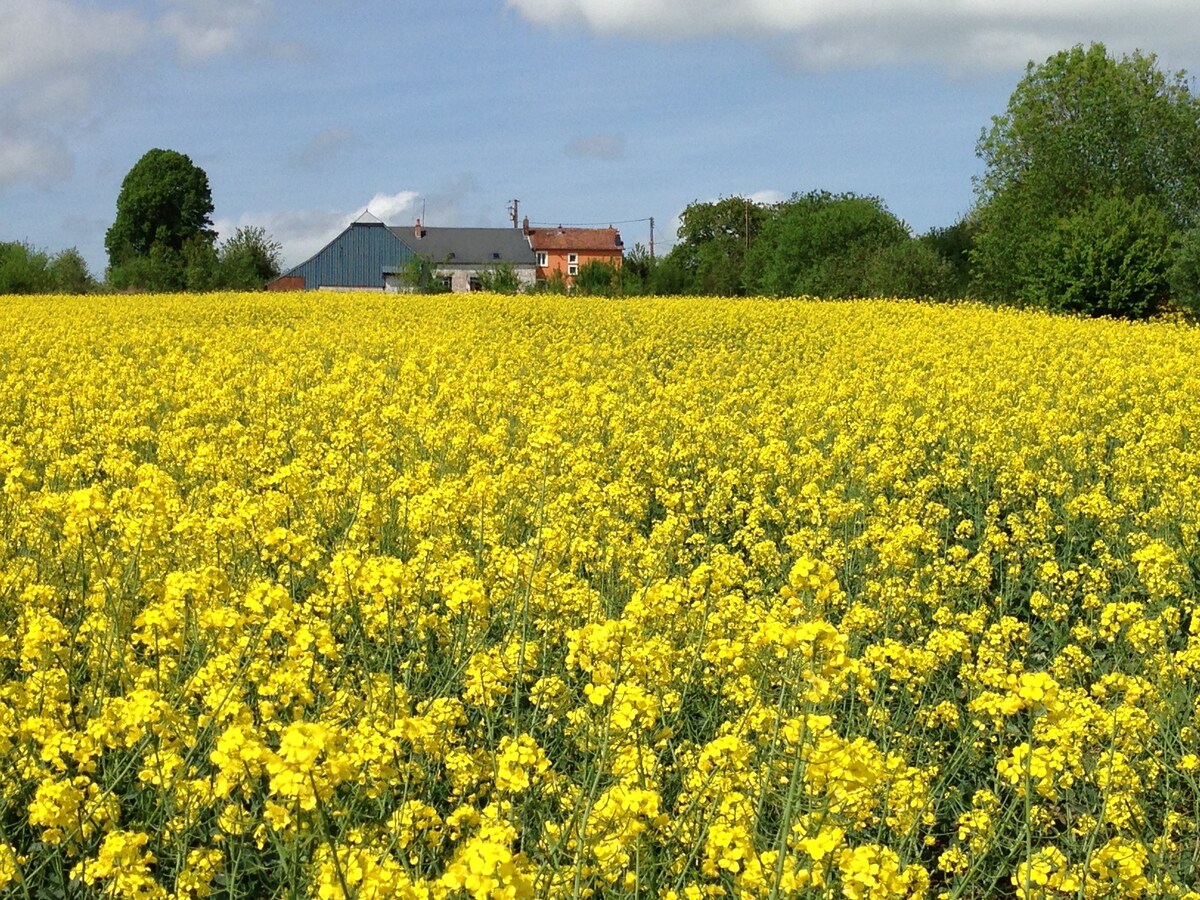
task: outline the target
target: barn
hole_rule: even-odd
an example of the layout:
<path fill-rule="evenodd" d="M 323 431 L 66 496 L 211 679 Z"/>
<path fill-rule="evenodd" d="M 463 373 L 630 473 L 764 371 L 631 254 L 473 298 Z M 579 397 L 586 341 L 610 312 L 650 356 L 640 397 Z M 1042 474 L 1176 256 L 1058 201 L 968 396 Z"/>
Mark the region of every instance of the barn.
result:
<path fill-rule="evenodd" d="M 503 264 L 511 266 L 521 283 L 533 285 L 536 275 L 536 256 L 521 228 L 458 228 L 424 227 L 419 220 L 414 227 L 392 227 L 367 212 L 358 218 L 311 258 L 288 271 L 266 287 L 278 290 L 368 290 L 398 292 L 405 290 L 400 275 L 415 256 L 420 256 L 433 263 L 436 277 L 442 278 L 451 291 L 462 292 L 481 289 L 483 275 Z"/>

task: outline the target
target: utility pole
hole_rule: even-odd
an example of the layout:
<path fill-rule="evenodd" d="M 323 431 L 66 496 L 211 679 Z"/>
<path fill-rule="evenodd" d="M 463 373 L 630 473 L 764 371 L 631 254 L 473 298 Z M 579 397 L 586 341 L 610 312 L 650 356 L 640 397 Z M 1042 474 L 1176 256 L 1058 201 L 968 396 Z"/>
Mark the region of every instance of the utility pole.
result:
<path fill-rule="evenodd" d="M 519 227 L 519 200 L 513 198 L 508 210 L 514 228 Z"/>
<path fill-rule="evenodd" d="M 654 243 L 654 218 L 650 216 L 649 221 L 650 230 L 649 243 L 649 254 L 652 261 L 655 258 Z"/>

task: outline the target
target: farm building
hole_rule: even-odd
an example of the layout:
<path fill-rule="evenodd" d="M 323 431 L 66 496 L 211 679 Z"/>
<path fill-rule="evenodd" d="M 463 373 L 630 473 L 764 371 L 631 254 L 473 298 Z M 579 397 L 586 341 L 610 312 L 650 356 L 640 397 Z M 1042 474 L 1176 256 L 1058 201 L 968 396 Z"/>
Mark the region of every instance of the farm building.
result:
<path fill-rule="evenodd" d="M 414 227 L 391 227 L 369 213 L 364 213 L 310 259 L 286 272 L 266 287 L 278 290 L 372 290 L 396 292 L 403 290 L 400 274 L 415 255 L 434 262 L 436 276 L 444 279 L 452 291 L 462 292 L 481 289 L 481 275 L 501 264 L 511 265 L 522 284 L 532 284 L 535 279 L 535 256 L 525 235 L 517 228 L 426 228 L 418 221 Z"/>
<path fill-rule="evenodd" d="M 536 278 L 540 281 L 559 275 L 564 278 L 568 287 L 572 286 L 581 266 L 589 262 L 598 261 L 620 267 L 623 257 L 623 244 L 618 230 L 614 228 L 585 228 L 565 227 L 531 228 L 526 218 L 522 228 L 536 257 Z"/>
<path fill-rule="evenodd" d="M 535 256 L 521 230 L 511 228 L 425 228 L 419 220 L 412 229 L 388 229 L 403 239 L 410 251 L 433 262 L 438 276 L 444 279 L 451 291 L 460 292 L 481 290 L 481 275 L 501 264 L 512 266 L 522 285 L 533 285 L 535 278 Z M 385 274 L 385 290 L 399 292 L 404 288 L 396 271 Z"/>

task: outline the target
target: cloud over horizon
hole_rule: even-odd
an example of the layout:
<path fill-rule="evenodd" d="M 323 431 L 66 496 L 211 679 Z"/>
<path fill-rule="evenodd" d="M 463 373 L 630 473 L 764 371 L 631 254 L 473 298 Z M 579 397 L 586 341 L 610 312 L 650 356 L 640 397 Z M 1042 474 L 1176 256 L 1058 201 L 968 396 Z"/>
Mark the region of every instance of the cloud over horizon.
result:
<path fill-rule="evenodd" d="M 801 68 L 813 70 L 864 68 L 893 63 L 926 63 L 957 72 L 1018 67 L 1031 60 L 1039 62 L 1059 50 L 1081 43 L 1101 40 L 1117 53 L 1139 49 L 1167 56 L 1188 54 L 1200 40 L 1200 19 L 1193 0 L 1111 0 L 1101 3 L 1072 0 L 1015 0 L 1005 5 L 957 0 L 834 0 L 819 4 L 779 0 L 506 0 L 507 5 L 532 23 L 545 26 L 581 26 L 600 34 L 670 41 L 732 36 L 763 42 Z"/>
<path fill-rule="evenodd" d="M 170 61 L 200 62 L 239 49 L 271 18 L 275 0 L 252 0 L 232 5 L 220 0 L 159 0 L 151 4 L 126 2 L 107 9 L 81 0 L 0 0 L 0 119 L 6 123 L 0 138 L 0 190 L 26 183 L 45 188 L 70 177 L 74 168 L 70 129 L 96 109 L 97 102 L 111 86 L 131 77 L 131 63 L 139 56 L 152 55 L 165 47 Z"/>

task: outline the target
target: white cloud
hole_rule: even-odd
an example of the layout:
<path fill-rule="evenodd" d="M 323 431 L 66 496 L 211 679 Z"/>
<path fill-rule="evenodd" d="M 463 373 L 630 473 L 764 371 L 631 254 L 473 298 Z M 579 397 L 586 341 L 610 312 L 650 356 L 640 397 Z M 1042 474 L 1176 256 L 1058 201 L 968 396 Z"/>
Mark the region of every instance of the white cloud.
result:
<path fill-rule="evenodd" d="M 233 4 L 225 0 L 168 0 L 168 10 L 159 20 L 158 25 L 162 32 L 174 40 L 185 57 L 194 60 L 203 60 L 228 52 L 241 46 L 256 29 L 270 20 L 273 8 L 272 0 L 241 0 Z"/>
<path fill-rule="evenodd" d="M 125 58 L 134 52 L 146 37 L 150 26 L 130 10 L 101 10 L 66 0 L 0 0 L 0 87 L 24 81 L 70 77 L 102 61 Z"/>
<path fill-rule="evenodd" d="M 788 199 L 789 195 L 779 191 L 770 189 L 748 193 L 745 197 L 754 203 L 764 205 L 770 205 L 778 203 Z"/>
<path fill-rule="evenodd" d="M 1002 4 L 989 0 L 827 0 L 821 3 L 792 0 L 507 0 L 507 5 L 532 22 L 545 25 L 581 25 L 599 33 L 668 40 L 734 35 L 764 42 L 809 69 L 860 68 L 892 62 L 927 62 L 962 71 L 980 68 L 1007 68 L 1042 59 L 1065 47 L 1100 39 L 1112 50 L 1124 52 L 1138 48 L 1168 57 L 1190 58 L 1200 40 L 1200 20 L 1194 0 L 1018 0 Z"/>
<path fill-rule="evenodd" d="M 5 123 L 0 142 L 0 189 L 27 183 L 46 186 L 69 176 L 74 167 L 70 148 L 79 121 L 95 110 L 98 98 L 112 85 L 130 77 L 136 61 L 144 76 L 148 60 L 160 64 L 164 47 L 169 56 L 192 60 L 206 59 L 244 46 L 270 18 L 275 0 L 242 0 L 238 4 L 220 0 L 158 0 L 154 3 L 116 2 L 101 6 L 90 0 L 0 0 L 0 121 Z"/>

